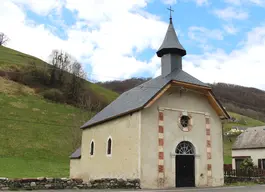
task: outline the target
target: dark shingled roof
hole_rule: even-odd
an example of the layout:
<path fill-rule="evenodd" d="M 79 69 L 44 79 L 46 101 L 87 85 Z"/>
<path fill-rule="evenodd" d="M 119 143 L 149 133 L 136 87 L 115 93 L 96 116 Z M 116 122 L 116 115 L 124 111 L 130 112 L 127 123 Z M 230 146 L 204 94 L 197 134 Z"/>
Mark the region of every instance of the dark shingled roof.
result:
<path fill-rule="evenodd" d="M 245 132 L 241 133 L 237 138 L 232 147 L 232 149 L 236 150 L 237 149 L 250 149 L 261 148 L 265 148 L 265 126 L 260 126 L 256 127 L 251 127 L 246 129 Z"/>
<path fill-rule="evenodd" d="M 79 147 L 75 152 L 71 154 L 70 159 L 80 159 L 81 157 L 81 147 Z"/>
<path fill-rule="evenodd" d="M 170 19 L 170 23 L 167 30 L 166 35 L 160 48 L 158 49 L 157 54 L 158 57 L 162 57 L 165 54 L 171 53 L 175 53 L 181 56 L 182 56 L 186 55 L 186 51 L 183 47 L 179 41 L 173 26 L 172 19 Z"/>
<path fill-rule="evenodd" d="M 86 128 L 101 122 L 121 115 L 130 112 L 135 111 L 141 108 L 161 90 L 165 86 L 172 80 L 193 84 L 206 87 L 210 87 L 208 85 L 202 82 L 180 69 L 173 72 L 166 76 L 159 76 L 144 83 L 122 94 L 115 100 L 111 103 L 82 126 L 81 128 Z"/>

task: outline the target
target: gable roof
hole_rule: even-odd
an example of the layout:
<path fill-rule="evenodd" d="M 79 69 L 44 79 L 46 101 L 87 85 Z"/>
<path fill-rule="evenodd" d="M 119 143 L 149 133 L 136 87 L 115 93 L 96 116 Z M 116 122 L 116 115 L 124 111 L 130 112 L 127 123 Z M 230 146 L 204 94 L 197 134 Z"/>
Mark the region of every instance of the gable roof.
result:
<path fill-rule="evenodd" d="M 166 85 L 172 81 L 182 82 L 185 83 L 195 85 L 206 88 L 211 89 L 208 85 L 202 82 L 180 69 L 174 71 L 166 76 L 159 76 L 144 83 L 130 90 L 123 93 L 115 100 L 98 113 L 81 127 L 82 129 L 90 127 L 99 123 L 130 113 L 141 109 L 142 108 L 163 89 Z"/>
<path fill-rule="evenodd" d="M 256 127 L 251 127 L 246 129 L 245 132 L 241 133 L 236 139 L 232 147 L 232 150 L 245 149 L 250 149 L 265 148 L 265 126 L 260 126 Z"/>

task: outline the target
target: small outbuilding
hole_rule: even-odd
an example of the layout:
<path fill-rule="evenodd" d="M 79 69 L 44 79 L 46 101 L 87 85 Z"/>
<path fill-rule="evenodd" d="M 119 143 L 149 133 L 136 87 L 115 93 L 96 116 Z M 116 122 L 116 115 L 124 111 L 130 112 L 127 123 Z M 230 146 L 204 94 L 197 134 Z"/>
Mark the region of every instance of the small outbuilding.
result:
<path fill-rule="evenodd" d="M 251 158 L 253 161 L 254 165 L 258 166 L 258 168 L 265 169 L 265 126 L 259 126 L 257 127 L 252 127 L 248 128 L 242 133 L 237 137 L 232 147 L 232 168 L 238 170 L 239 170 L 240 165 L 246 157 L 247 158 Z"/>

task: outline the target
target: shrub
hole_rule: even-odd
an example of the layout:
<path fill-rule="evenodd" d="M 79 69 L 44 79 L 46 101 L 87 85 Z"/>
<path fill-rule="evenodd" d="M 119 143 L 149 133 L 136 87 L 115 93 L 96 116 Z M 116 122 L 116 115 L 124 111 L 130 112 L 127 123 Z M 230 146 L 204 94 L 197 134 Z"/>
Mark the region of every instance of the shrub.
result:
<path fill-rule="evenodd" d="M 240 168 L 240 170 L 246 174 L 250 174 L 256 167 L 253 162 L 252 158 L 247 158 L 241 163 Z"/>
<path fill-rule="evenodd" d="M 65 100 L 64 94 L 59 90 L 57 89 L 51 88 L 53 89 L 50 89 L 46 90 L 41 93 L 44 98 L 57 102 L 63 103 Z"/>

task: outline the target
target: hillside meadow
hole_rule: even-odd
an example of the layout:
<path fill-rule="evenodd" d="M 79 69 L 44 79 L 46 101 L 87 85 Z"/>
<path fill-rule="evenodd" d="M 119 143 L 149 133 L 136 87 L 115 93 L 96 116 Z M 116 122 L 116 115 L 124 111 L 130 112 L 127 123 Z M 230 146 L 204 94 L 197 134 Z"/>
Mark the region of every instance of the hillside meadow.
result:
<path fill-rule="evenodd" d="M 80 126 L 94 114 L 68 105 L 58 104 L 45 100 L 41 96 L 34 94 L 34 90 L 28 87 L 0 78 L 0 153 L 0 177 L 27 177 L 50 176 L 54 177 L 59 176 L 68 176 L 69 172 L 69 156 L 80 143 Z"/>
<path fill-rule="evenodd" d="M 224 132 L 231 130 L 231 128 L 238 126 L 239 127 L 250 127 L 261 126 L 265 125 L 265 123 L 261 121 L 245 116 L 230 112 L 229 111 L 229 115 L 232 117 L 236 118 L 238 121 L 239 122 L 228 122 L 224 124 Z M 227 164 L 231 164 L 232 162 L 231 151 L 234 140 L 235 142 L 236 136 L 224 136 L 224 163 Z"/>

